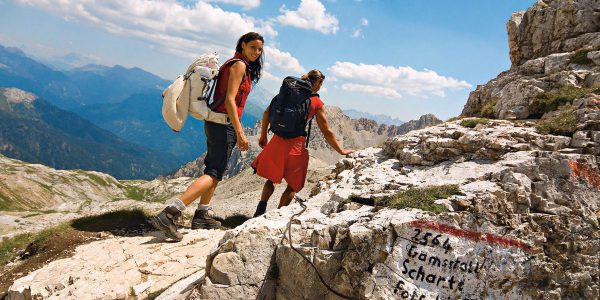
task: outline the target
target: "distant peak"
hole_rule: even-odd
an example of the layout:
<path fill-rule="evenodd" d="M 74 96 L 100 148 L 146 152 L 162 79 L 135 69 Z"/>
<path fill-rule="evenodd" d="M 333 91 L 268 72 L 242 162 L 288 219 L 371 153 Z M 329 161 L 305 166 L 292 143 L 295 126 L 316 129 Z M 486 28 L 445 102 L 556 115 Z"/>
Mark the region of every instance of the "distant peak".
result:
<path fill-rule="evenodd" d="M 87 65 L 77 68 L 74 70 L 81 71 L 92 71 L 90 72 L 97 71 L 104 71 L 109 69 L 109 67 L 103 65 L 93 64 L 87 64 Z"/>
<path fill-rule="evenodd" d="M 9 53 L 15 54 L 23 56 L 27 56 L 26 55 L 21 49 L 14 47 L 5 47 L 0 45 L 1 49 Z"/>
<path fill-rule="evenodd" d="M 4 95 L 9 103 L 25 103 L 29 104 L 36 100 L 38 97 L 35 95 L 31 93 L 15 88 L 2 88 L 1 90 L 0 88 L 0 93 Z"/>

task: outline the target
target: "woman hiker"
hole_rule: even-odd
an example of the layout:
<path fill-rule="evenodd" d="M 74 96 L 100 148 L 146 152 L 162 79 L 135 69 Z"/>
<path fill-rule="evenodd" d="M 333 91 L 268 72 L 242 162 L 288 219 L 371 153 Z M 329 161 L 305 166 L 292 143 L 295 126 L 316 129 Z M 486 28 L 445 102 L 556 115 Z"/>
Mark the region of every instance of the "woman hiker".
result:
<path fill-rule="evenodd" d="M 267 138 L 267 130 L 269 126 L 269 107 L 263 114 L 261 132 L 259 144 L 263 150 L 253 162 L 252 166 L 258 175 L 267 179 L 263 187 L 262 193 L 254 217 L 260 216 L 265 213 L 268 201 L 274 191 L 274 183 L 280 183 L 283 178 L 287 182 L 287 187 L 281 196 L 278 208 L 288 205 L 294 197 L 304 186 L 308 167 L 309 153 L 305 147 L 306 141 L 306 134 L 295 138 L 285 139 L 275 134 L 269 142 Z M 336 140 L 336 136 L 330 127 L 326 115 L 324 104 L 317 93 L 322 86 L 325 77 L 320 70 L 312 70 L 301 78 L 310 82 L 313 94 L 310 98 L 310 106 L 307 121 L 316 115 L 317 124 L 329 145 L 341 155 L 348 155 L 354 151 L 343 149 Z"/>
<path fill-rule="evenodd" d="M 209 204 L 217 185 L 221 181 L 234 146 L 237 145 L 241 151 L 247 151 L 249 144 L 240 121 L 247 98 L 252 88 L 260 79 L 262 72 L 264 39 L 259 33 L 249 32 L 240 37 L 237 43 L 235 55 L 221 66 L 214 94 L 213 101 L 224 98 L 224 102 L 213 110 L 228 114 L 231 124 L 225 125 L 209 122 L 205 122 L 205 132 L 207 140 L 207 152 L 204 162 L 205 167 L 203 175 L 193 182 L 181 196 L 157 215 L 153 217 L 151 221 L 154 226 L 165 233 L 166 237 L 179 241 L 183 237 L 181 233 L 177 231 L 176 220 L 190 203 L 201 196 L 200 204 L 192 220 L 192 229 L 212 229 L 217 228 L 222 224 L 209 215 Z"/>

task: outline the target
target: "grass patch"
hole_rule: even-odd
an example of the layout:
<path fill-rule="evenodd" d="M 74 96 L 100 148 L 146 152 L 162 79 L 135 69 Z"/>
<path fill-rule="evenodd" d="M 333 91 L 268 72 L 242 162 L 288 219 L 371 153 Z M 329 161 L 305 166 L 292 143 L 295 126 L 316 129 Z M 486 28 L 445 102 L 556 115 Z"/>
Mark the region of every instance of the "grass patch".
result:
<path fill-rule="evenodd" d="M 486 102 L 482 108 L 480 113 L 481 117 L 486 118 L 495 118 L 495 115 L 493 109 L 495 106 L 498 100 L 495 98 L 494 98 Z"/>
<path fill-rule="evenodd" d="M 571 137 L 577 130 L 577 118 L 574 107 L 566 110 L 548 118 L 540 121 L 536 124 L 536 128 L 542 133 L 547 134 L 559 135 Z"/>
<path fill-rule="evenodd" d="M 79 174 L 88 177 L 93 182 L 101 186 L 106 187 L 110 186 L 110 183 L 105 180 L 101 177 L 95 174 L 87 172 L 88 171 L 81 170 L 77 169 L 79 170 L 74 170 Z"/>
<path fill-rule="evenodd" d="M 11 200 L 1 193 L 0 194 L 0 211 L 8 211 L 14 208 Z"/>
<path fill-rule="evenodd" d="M 582 65 L 589 65 L 593 63 L 593 61 L 587 57 L 587 54 L 593 50 L 587 49 L 581 49 L 576 52 L 571 58 L 571 63 Z"/>
<path fill-rule="evenodd" d="M 442 185 L 440 186 L 435 186 L 423 188 L 412 188 L 394 195 L 381 198 L 377 201 L 380 202 L 385 203 L 387 207 L 398 209 L 411 208 L 415 208 L 435 213 L 447 212 L 449 210 L 443 205 L 433 203 L 439 199 L 445 199 L 451 196 L 461 194 L 458 185 Z"/>
<path fill-rule="evenodd" d="M 434 186 L 423 188 L 412 188 L 398 193 L 391 196 L 368 198 L 352 195 L 348 199 L 353 202 L 365 205 L 378 206 L 382 206 L 396 209 L 415 208 L 435 213 L 440 213 L 449 211 L 444 205 L 436 204 L 435 201 L 439 199 L 445 199 L 453 195 L 461 195 L 458 185 L 442 185 L 440 186 Z"/>
<path fill-rule="evenodd" d="M 147 189 L 141 188 L 137 186 L 135 186 L 125 185 L 124 187 L 126 196 L 131 199 L 140 201 L 142 200 L 149 194 Z"/>
<path fill-rule="evenodd" d="M 469 118 L 471 119 L 466 119 L 462 121 L 461 121 L 460 125 L 465 127 L 472 128 L 476 127 L 479 124 L 486 124 L 490 121 L 488 119 L 484 118 Z"/>
<path fill-rule="evenodd" d="M 101 186 L 107 187 L 111 185 L 101 177 L 94 174 L 88 173 L 86 175 L 95 182 Z"/>
<path fill-rule="evenodd" d="M 454 116 L 456 117 L 452 117 L 445 121 L 448 122 L 452 122 L 462 119 L 462 117 L 460 116 Z"/>
<path fill-rule="evenodd" d="M 578 88 L 568 86 L 570 87 L 564 87 L 557 91 L 551 92 L 546 92 L 539 95 L 529 104 L 529 110 L 530 116 L 537 118 L 541 118 L 545 113 L 557 110 L 561 105 L 570 104 L 576 99 L 581 98 L 592 92 L 598 92 L 599 88 Z"/>
<path fill-rule="evenodd" d="M 11 238 L 3 238 L 0 244 L 0 265 L 4 265 L 14 257 L 15 253 L 21 250 L 25 250 L 30 255 L 37 253 L 43 248 L 44 243 L 53 237 L 63 232 L 69 231 L 70 227 L 68 224 L 64 223 L 55 227 L 36 233 L 28 233 L 17 235 Z"/>

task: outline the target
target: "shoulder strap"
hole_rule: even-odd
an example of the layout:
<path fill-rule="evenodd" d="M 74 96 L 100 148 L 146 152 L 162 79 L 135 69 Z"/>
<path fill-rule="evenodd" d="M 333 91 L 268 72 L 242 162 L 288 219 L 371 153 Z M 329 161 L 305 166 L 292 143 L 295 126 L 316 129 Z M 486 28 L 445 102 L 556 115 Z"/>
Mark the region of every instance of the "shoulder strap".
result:
<path fill-rule="evenodd" d="M 238 58 L 232 58 L 224 63 L 224 65 L 220 67 L 223 68 L 229 65 L 238 61 L 242 61 L 246 65 L 246 69 L 243 75 L 240 85 L 244 83 L 246 76 L 248 72 L 249 65 L 243 60 Z M 210 105 L 211 110 L 215 109 L 221 105 L 224 101 L 226 96 L 225 94 L 211 104 Z M 214 80 L 213 84 L 213 88 L 211 88 L 211 92 L 212 94 L 212 90 L 217 83 L 218 77 Z M 210 98 L 211 94 L 210 96 L 209 94 L 209 100 Z"/>
<path fill-rule="evenodd" d="M 308 130 L 306 138 L 306 143 L 305 148 L 308 148 L 308 145 L 310 140 L 310 136 L 312 124 L 312 121 L 314 117 L 310 119 L 308 123 Z"/>
<path fill-rule="evenodd" d="M 315 115 L 313 115 L 308 122 L 308 129 L 306 139 L 306 143 L 305 148 L 308 148 L 309 143 L 310 139 L 311 130 L 312 126 L 312 121 L 314 118 L 316 114 L 316 112 L 315 111 Z M 310 112 L 310 109 L 312 101 L 311 97 L 316 95 L 318 98 L 319 94 L 315 93 L 312 93 L 308 100 L 308 107 L 307 111 Z"/>

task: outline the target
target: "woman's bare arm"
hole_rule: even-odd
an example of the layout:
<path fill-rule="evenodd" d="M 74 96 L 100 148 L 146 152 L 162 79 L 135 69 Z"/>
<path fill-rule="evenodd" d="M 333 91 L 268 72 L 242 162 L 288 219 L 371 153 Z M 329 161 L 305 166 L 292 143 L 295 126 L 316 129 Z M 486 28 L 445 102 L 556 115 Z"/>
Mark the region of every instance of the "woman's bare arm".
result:
<path fill-rule="evenodd" d="M 316 114 L 317 123 L 327 142 L 337 152 L 342 155 L 347 155 L 353 152 L 352 150 L 344 149 L 340 146 L 333 131 L 331 129 L 328 121 L 326 115 L 325 108 L 321 107 Z"/>
<path fill-rule="evenodd" d="M 227 90 L 225 100 L 225 104 L 229 118 L 235 131 L 237 138 L 237 144 L 239 148 L 243 151 L 247 150 L 249 145 L 244 133 L 242 124 L 237 114 L 237 106 L 235 102 L 235 99 L 239 89 L 241 82 L 246 70 L 246 65 L 241 61 L 236 61 L 230 68 L 229 78 L 227 86 Z"/>
<path fill-rule="evenodd" d="M 271 107 L 266 107 L 268 108 L 264 111 L 262 120 L 261 125 L 261 134 L 259 138 L 259 145 L 262 149 L 263 148 L 265 147 L 268 141 L 267 134 L 269 123 L 269 108 Z"/>

